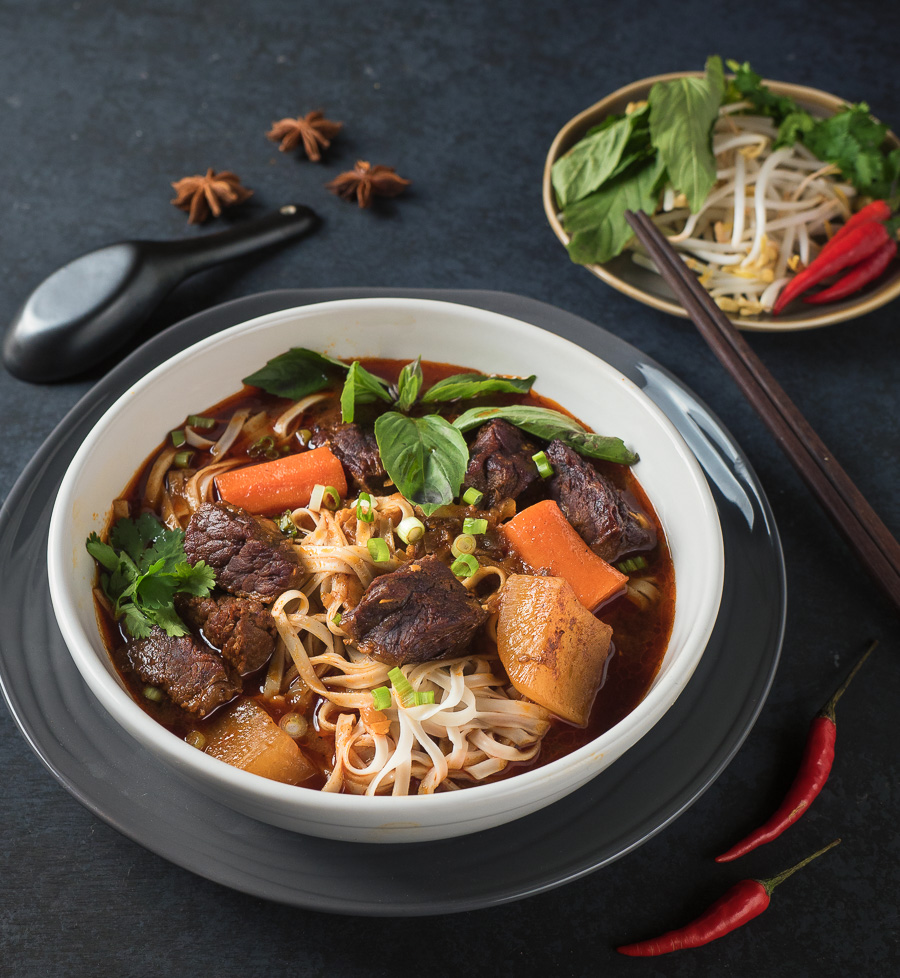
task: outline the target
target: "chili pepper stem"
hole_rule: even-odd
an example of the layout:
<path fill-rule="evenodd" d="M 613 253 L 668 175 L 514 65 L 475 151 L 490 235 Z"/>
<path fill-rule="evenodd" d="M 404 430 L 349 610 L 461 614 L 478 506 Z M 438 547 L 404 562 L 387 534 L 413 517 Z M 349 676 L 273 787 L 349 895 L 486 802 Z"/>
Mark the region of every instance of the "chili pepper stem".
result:
<path fill-rule="evenodd" d="M 831 697 L 823 707 L 818 715 L 829 718 L 832 722 L 836 722 L 835 709 L 838 702 L 846 690 L 857 673 L 871 654 L 879 644 L 878 640 L 872 640 L 865 652 L 861 655 L 848 674 Z"/>
<path fill-rule="evenodd" d="M 768 879 L 762 880 L 757 880 L 765 889 L 768 895 L 770 896 L 775 887 L 779 885 L 796 872 L 834 847 L 841 843 L 841 839 L 837 838 L 829 844 L 801 861 L 792 867 Z"/>

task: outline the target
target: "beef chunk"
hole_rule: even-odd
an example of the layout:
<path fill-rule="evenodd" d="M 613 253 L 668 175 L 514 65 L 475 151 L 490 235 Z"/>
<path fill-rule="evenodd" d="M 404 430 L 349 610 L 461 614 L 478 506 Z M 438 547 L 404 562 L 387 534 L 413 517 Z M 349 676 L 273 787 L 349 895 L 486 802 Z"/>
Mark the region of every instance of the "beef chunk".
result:
<path fill-rule="evenodd" d="M 357 607 L 343 615 L 341 626 L 357 642 L 359 650 L 391 665 L 448 658 L 462 653 L 488 615 L 444 563 L 434 556 L 427 556 L 373 580 Z"/>
<path fill-rule="evenodd" d="M 155 625 L 149 637 L 129 643 L 125 650 L 126 659 L 131 668 L 144 682 L 161 689 L 177 706 L 199 717 L 206 716 L 219 706 L 235 697 L 241 690 L 240 681 L 213 650 L 203 647 L 192 636 L 170 637 L 160 628 Z"/>
<path fill-rule="evenodd" d="M 630 494 L 624 493 L 603 477 L 591 463 L 559 440 L 553 440 L 545 452 L 556 473 L 549 481 L 551 495 L 571 524 L 594 552 L 611 563 L 624 554 L 652 549 L 656 543 L 655 528 L 641 512 Z"/>
<path fill-rule="evenodd" d="M 465 485 L 473 487 L 485 494 L 483 505 L 486 509 L 495 506 L 504 498 L 515 499 L 540 477 L 533 456 L 538 450 L 517 427 L 501 419 L 495 419 L 482 426 L 470 448 L 470 459 L 465 478 Z"/>
<path fill-rule="evenodd" d="M 271 520 L 254 516 L 241 508 L 224 502 L 203 504 L 190 519 L 185 535 L 184 546 L 187 559 L 192 565 L 203 559 L 213 569 L 219 586 L 233 594 L 256 598 L 267 603 L 272 602 L 280 593 L 296 585 L 302 577 L 302 569 L 297 556 L 290 543 Z"/>
<path fill-rule="evenodd" d="M 256 599 L 231 596 L 201 597 L 178 595 L 176 599 L 176 609 L 184 621 L 193 629 L 201 633 L 209 644 L 219 649 L 224 657 L 242 674 L 255 671 L 266 663 L 274 650 L 277 633 L 274 620 L 268 609 Z"/>
<path fill-rule="evenodd" d="M 309 445 L 313 448 L 327 444 L 333 453 L 337 457 L 358 487 L 371 493 L 383 494 L 388 478 L 379 454 L 374 429 L 354 422 L 347 424 L 336 423 L 318 426 L 314 429 Z"/>

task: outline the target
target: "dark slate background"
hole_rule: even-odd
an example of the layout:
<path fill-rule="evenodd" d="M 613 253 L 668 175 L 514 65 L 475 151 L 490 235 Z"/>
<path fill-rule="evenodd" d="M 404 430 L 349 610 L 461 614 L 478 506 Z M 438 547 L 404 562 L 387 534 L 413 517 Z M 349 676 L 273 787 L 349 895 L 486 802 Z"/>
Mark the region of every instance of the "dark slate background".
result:
<path fill-rule="evenodd" d="M 900 967 L 897 719 L 900 697 L 898 623 L 690 325 L 636 305 L 570 263 L 546 224 L 539 195 L 544 155 L 557 129 L 578 111 L 631 79 L 701 65 L 710 52 L 750 60 L 759 72 L 866 100 L 884 120 L 900 120 L 900 83 L 895 60 L 900 8 L 891 3 L 791 0 L 775 5 L 642 2 L 504 2 L 237 0 L 104 1 L 0 0 L 0 322 L 6 323 L 29 290 L 58 265 L 91 248 L 126 237 L 192 237 L 183 214 L 169 205 L 171 180 L 212 167 L 236 170 L 256 194 L 235 220 L 296 200 L 313 205 L 326 222 L 314 239 L 196 277 L 166 300 L 142 337 L 218 302 L 274 288 L 337 286 L 477 288 L 516 292 L 558 305 L 622 336 L 673 370 L 719 413 L 748 454 L 771 500 L 785 547 L 790 605 L 782 663 L 761 718 L 734 762 L 712 788 L 670 828 L 618 863 L 561 889 L 511 905 L 441 918 L 355 919 L 292 909 L 235 893 L 181 870 L 134 844 L 80 807 L 36 760 L 4 708 L 0 712 L 0 973 L 17 975 L 284 974 L 315 976 L 418 974 L 563 975 L 890 975 Z M 795 334 L 750 336 L 750 341 L 895 533 L 900 533 L 897 306 L 844 326 Z M 775 844 L 732 867 L 717 867 L 710 856 L 769 813 L 795 771 L 808 721 L 843 668 L 872 636 L 883 643 L 840 706 L 838 756 L 829 786 L 803 821 Z M 643 963 L 620 958 L 613 946 L 683 923 L 743 874 L 768 876 L 838 835 L 844 845 L 779 889 L 768 912 L 742 931 L 703 949 Z M 104 371 L 46 388 L 19 382 L 0 370 L 0 490 L 3 496 L 58 420 Z M 368 213 L 329 195 L 321 185 L 359 158 L 394 166 L 414 183 L 406 196 Z M 345 130 L 322 166 L 280 153 L 263 136 L 273 119 L 316 108 L 345 123 Z"/>

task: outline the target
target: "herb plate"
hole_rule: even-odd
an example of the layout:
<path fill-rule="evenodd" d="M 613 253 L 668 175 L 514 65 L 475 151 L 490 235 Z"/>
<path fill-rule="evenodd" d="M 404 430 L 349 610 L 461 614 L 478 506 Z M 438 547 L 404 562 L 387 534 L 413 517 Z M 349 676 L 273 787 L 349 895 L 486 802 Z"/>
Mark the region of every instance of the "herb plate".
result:
<path fill-rule="evenodd" d="M 638 80 L 608 95 L 567 122 L 554 138 L 547 155 L 543 177 L 543 201 L 545 212 L 552 229 L 563 245 L 568 245 L 570 238 L 561 224 L 558 204 L 551 181 L 551 169 L 554 163 L 590 130 L 609 115 L 624 112 L 628 104 L 646 99 L 654 84 L 686 77 L 703 78 L 703 72 L 675 72 Z M 777 332 L 809 329 L 838 323 L 857 318 L 900 296 L 900 263 L 895 262 L 892 271 L 871 286 L 842 302 L 830 304 L 827 308 L 811 307 L 774 317 L 766 315 L 729 317 L 734 324 L 744 330 Z M 585 265 L 586 269 L 620 292 L 658 310 L 687 319 L 687 314 L 659 275 L 634 263 L 628 254 L 622 254 L 606 263 Z M 836 112 L 846 104 L 846 100 L 814 88 L 765 79 L 764 84 L 777 94 L 791 98 L 813 115 L 825 116 Z M 893 146 L 900 147 L 900 140 L 890 131 L 886 140 Z"/>

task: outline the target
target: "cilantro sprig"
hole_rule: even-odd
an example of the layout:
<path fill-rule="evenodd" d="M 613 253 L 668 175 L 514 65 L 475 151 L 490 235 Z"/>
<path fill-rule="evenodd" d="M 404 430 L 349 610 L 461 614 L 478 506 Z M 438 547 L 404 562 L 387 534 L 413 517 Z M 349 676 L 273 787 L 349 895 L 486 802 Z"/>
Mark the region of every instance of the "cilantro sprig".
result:
<path fill-rule="evenodd" d="M 779 128 L 776 147 L 802 142 L 818 158 L 837 167 L 845 179 L 854 185 L 861 194 L 877 198 L 892 196 L 900 176 L 900 150 L 888 148 L 886 141 L 889 126 L 873 119 L 866 103 L 847 104 L 831 116 L 819 118 L 813 116 L 790 98 L 773 93 L 749 64 L 729 60 L 728 67 L 734 74 L 725 101 L 749 100 L 759 112 L 771 117 Z"/>
<path fill-rule="evenodd" d="M 104 570 L 100 577 L 101 587 L 113 606 L 115 617 L 122 619 L 129 633 L 136 638 L 148 638 L 154 625 L 158 625 L 170 636 L 186 635 L 188 630 L 174 609 L 174 599 L 176 592 L 205 597 L 215 585 L 214 571 L 202 560 L 193 566 L 187 562 L 183 547 L 184 531 L 168 529 L 150 513 L 144 513 L 136 520 L 121 518 L 111 528 L 107 544 L 95 533 L 91 533 L 86 542 L 86 549 Z"/>

